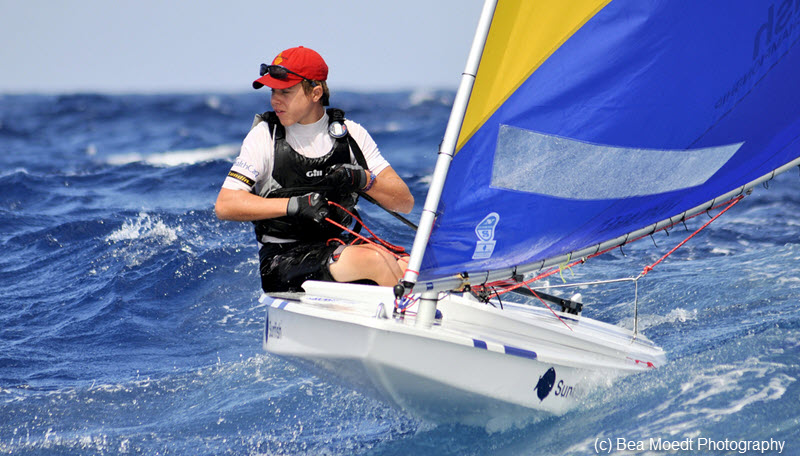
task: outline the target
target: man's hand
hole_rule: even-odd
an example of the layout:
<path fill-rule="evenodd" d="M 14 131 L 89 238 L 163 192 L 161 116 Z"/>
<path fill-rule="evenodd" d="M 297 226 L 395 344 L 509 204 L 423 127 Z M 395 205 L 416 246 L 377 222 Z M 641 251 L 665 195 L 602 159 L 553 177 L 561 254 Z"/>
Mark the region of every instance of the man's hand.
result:
<path fill-rule="evenodd" d="M 303 195 L 289 198 L 287 209 L 287 216 L 298 216 L 317 223 L 321 223 L 329 215 L 328 201 L 318 193 L 310 193 Z"/>
<path fill-rule="evenodd" d="M 368 178 L 364 170 L 361 166 L 350 164 L 337 164 L 330 167 L 326 170 L 326 174 L 322 179 L 324 184 L 334 188 L 344 193 L 351 193 L 363 189 L 368 183 Z"/>

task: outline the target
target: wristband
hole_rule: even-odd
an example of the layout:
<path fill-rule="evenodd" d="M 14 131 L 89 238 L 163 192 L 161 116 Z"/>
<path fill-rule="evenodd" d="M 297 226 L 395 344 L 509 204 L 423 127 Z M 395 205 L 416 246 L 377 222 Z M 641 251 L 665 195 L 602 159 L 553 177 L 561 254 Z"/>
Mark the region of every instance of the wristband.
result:
<path fill-rule="evenodd" d="M 377 177 L 372 171 L 369 171 L 369 179 L 370 179 L 368 183 L 362 190 L 362 191 L 366 192 L 370 190 L 373 186 Z"/>

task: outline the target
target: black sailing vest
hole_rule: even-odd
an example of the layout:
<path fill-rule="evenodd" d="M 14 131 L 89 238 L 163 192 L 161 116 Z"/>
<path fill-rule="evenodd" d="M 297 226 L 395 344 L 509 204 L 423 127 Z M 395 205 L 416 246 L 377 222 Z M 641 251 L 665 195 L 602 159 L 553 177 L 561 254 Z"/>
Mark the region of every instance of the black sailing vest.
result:
<path fill-rule="evenodd" d="M 358 197 L 357 193 L 342 194 L 329 187 L 323 187 L 320 182 L 327 168 L 336 164 L 351 163 L 351 150 L 360 166 L 367 170 L 366 162 L 358 145 L 348 132 L 344 136 L 336 138 L 330 152 L 318 158 L 308 158 L 295 151 L 286 140 L 286 132 L 275 113 L 270 111 L 257 116 L 256 126 L 259 118 L 267 123 L 274 143 L 272 181 L 271 186 L 266 186 L 262 191 L 262 197 L 282 198 L 302 195 L 311 192 L 318 192 L 330 201 L 336 202 L 353 213 Z M 342 236 L 343 229 L 325 221 L 318 224 L 299 217 L 284 216 L 254 222 L 256 235 L 259 241 L 266 235 L 284 239 L 292 239 L 302 241 L 321 241 Z M 353 218 L 341 209 L 329 205 L 330 214 L 329 218 L 344 226 L 349 226 Z M 329 120 L 329 132 L 333 123 L 344 123 L 344 112 L 338 109 L 327 109 Z"/>

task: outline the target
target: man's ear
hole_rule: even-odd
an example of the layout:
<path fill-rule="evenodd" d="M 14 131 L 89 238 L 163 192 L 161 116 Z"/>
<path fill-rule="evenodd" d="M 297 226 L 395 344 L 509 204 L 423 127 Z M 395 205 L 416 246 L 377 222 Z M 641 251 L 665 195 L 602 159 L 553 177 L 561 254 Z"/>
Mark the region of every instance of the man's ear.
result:
<path fill-rule="evenodd" d="M 312 88 L 312 98 L 314 102 L 319 102 L 323 96 L 324 92 L 322 87 L 320 87 L 322 86 L 318 84 Z"/>

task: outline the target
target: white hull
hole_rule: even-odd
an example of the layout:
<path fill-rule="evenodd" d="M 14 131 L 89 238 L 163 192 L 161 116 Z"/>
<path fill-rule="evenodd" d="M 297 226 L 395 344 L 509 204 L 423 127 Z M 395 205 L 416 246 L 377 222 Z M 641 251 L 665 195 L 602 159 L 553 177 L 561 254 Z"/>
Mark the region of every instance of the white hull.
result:
<path fill-rule="evenodd" d="M 261 302 L 269 306 L 263 344 L 267 352 L 289 357 L 328 372 L 346 384 L 425 419 L 440 422 L 484 423 L 493 418 L 529 416 L 537 413 L 560 414 L 575 406 L 583 393 L 615 376 L 649 369 L 665 363 L 664 352 L 641 335 L 634 338 L 631 331 L 585 318 L 557 312 L 563 321 L 544 308 L 506 304 L 502 310 L 454 294 L 443 298 L 437 306 L 444 316 L 430 327 L 417 326 L 413 317 L 392 317 L 394 298 L 391 288 L 308 281 L 304 286 L 306 293 L 261 297 Z"/>

